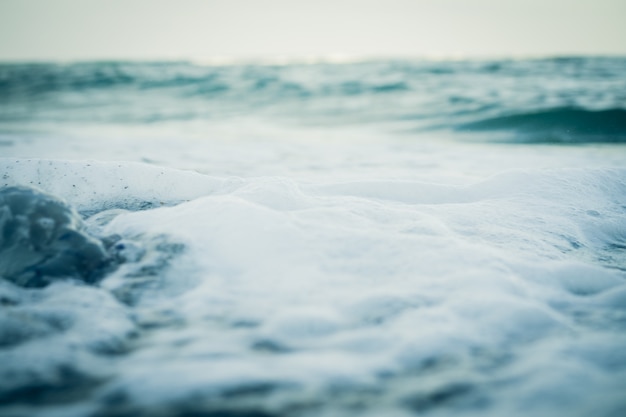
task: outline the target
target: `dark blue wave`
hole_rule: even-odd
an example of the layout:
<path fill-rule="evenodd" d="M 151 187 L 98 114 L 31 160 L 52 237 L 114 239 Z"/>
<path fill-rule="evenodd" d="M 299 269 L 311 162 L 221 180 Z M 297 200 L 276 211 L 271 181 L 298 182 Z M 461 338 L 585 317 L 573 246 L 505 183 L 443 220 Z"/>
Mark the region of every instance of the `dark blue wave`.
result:
<path fill-rule="evenodd" d="M 464 124 L 458 127 L 459 130 L 479 132 L 490 131 L 508 131 L 516 133 L 515 140 L 532 143 L 537 142 L 551 142 L 572 143 L 597 142 L 626 143 L 626 109 L 618 108 L 599 110 L 589 110 L 580 108 L 564 107 L 555 108 L 488 118 Z"/>

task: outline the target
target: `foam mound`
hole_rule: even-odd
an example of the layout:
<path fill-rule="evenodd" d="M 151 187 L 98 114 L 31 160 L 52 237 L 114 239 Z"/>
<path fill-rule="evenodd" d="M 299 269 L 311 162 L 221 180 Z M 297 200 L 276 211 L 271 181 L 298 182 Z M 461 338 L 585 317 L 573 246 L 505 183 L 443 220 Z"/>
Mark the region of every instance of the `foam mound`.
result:
<path fill-rule="evenodd" d="M 119 236 L 125 261 L 94 286 L 72 281 L 54 282 L 43 288 L 29 289 L 0 279 L 0 327 L 7 337 L 0 337 L 0 407 L 15 414 L 44 415 L 53 409 L 60 415 L 268 415 L 405 415 L 514 416 L 566 414 L 570 416 L 619 415 L 626 407 L 623 395 L 626 372 L 624 325 L 626 280 L 626 170 L 618 168 L 509 171 L 462 186 L 403 180 L 301 182 L 285 177 L 258 177 L 235 180 L 142 165 L 30 160 L 2 160 L 8 185 L 33 182 L 78 206 L 88 230 L 99 236 Z"/>
<path fill-rule="evenodd" d="M 102 241 L 89 235 L 78 213 L 60 199 L 32 188 L 20 187 L 0 188 L 0 254 L 0 276 L 18 285 L 28 287 L 42 287 L 59 278 L 74 278 L 90 283 L 96 281 L 102 274 L 103 269 L 109 264 L 110 260 Z"/>

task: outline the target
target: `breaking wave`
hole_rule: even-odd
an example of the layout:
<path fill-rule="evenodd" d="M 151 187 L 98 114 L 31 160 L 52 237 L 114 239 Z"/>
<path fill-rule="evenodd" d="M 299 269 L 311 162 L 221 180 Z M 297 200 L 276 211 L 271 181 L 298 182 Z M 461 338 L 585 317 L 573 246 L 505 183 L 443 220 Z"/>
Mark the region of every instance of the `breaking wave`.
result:
<path fill-rule="evenodd" d="M 496 117 L 473 122 L 461 125 L 458 129 L 466 131 L 509 131 L 517 133 L 515 138 L 520 141 L 534 143 L 570 143 L 593 142 L 621 143 L 626 142 L 626 110 L 621 108 L 601 110 L 590 110 L 564 107 Z"/>

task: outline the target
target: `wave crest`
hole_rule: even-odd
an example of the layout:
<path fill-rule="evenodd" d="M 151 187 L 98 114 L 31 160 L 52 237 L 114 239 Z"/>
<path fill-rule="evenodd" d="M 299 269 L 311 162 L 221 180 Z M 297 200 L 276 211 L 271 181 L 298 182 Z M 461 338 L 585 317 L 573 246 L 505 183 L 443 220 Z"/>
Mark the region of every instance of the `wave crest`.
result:
<path fill-rule="evenodd" d="M 515 138 L 520 141 L 534 143 L 540 142 L 575 143 L 598 142 L 622 143 L 626 142 L 626 109 L 616 108 L 601 110 L 590 110 L 579 108 L 563 107 L 549 109 L 489 118 L 461 125 L 458 130 L 469 131 L 491 131 L 508 130 L 515 133 Z"/>

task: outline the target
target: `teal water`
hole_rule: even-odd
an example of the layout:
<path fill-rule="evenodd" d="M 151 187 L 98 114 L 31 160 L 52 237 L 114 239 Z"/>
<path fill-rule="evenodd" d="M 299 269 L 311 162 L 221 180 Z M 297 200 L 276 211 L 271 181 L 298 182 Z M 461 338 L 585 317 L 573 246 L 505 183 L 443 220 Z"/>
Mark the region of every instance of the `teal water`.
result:
<path fill-rule="evenodd" d="M 468 61 L 441 61 L 399 60 L 336 64 L 245 65 L 213 66 L 182 62 L 135 63 L 131 62 L 95 62 L 56 64 L 0 64 L 0 130 L 8 130 L 47 123 L 70 128 L 74 125 L 154 125 L 155 131 L 161 123 L 173 122 L 182 126 L 251 117 L 299 126 L 323 126 L 379 124 L 402 131 L 497 131 L 501 140 L 546 143 L 626 142 L 626 58 L 579 58 L 573 57 L 522 60 Z"/>

